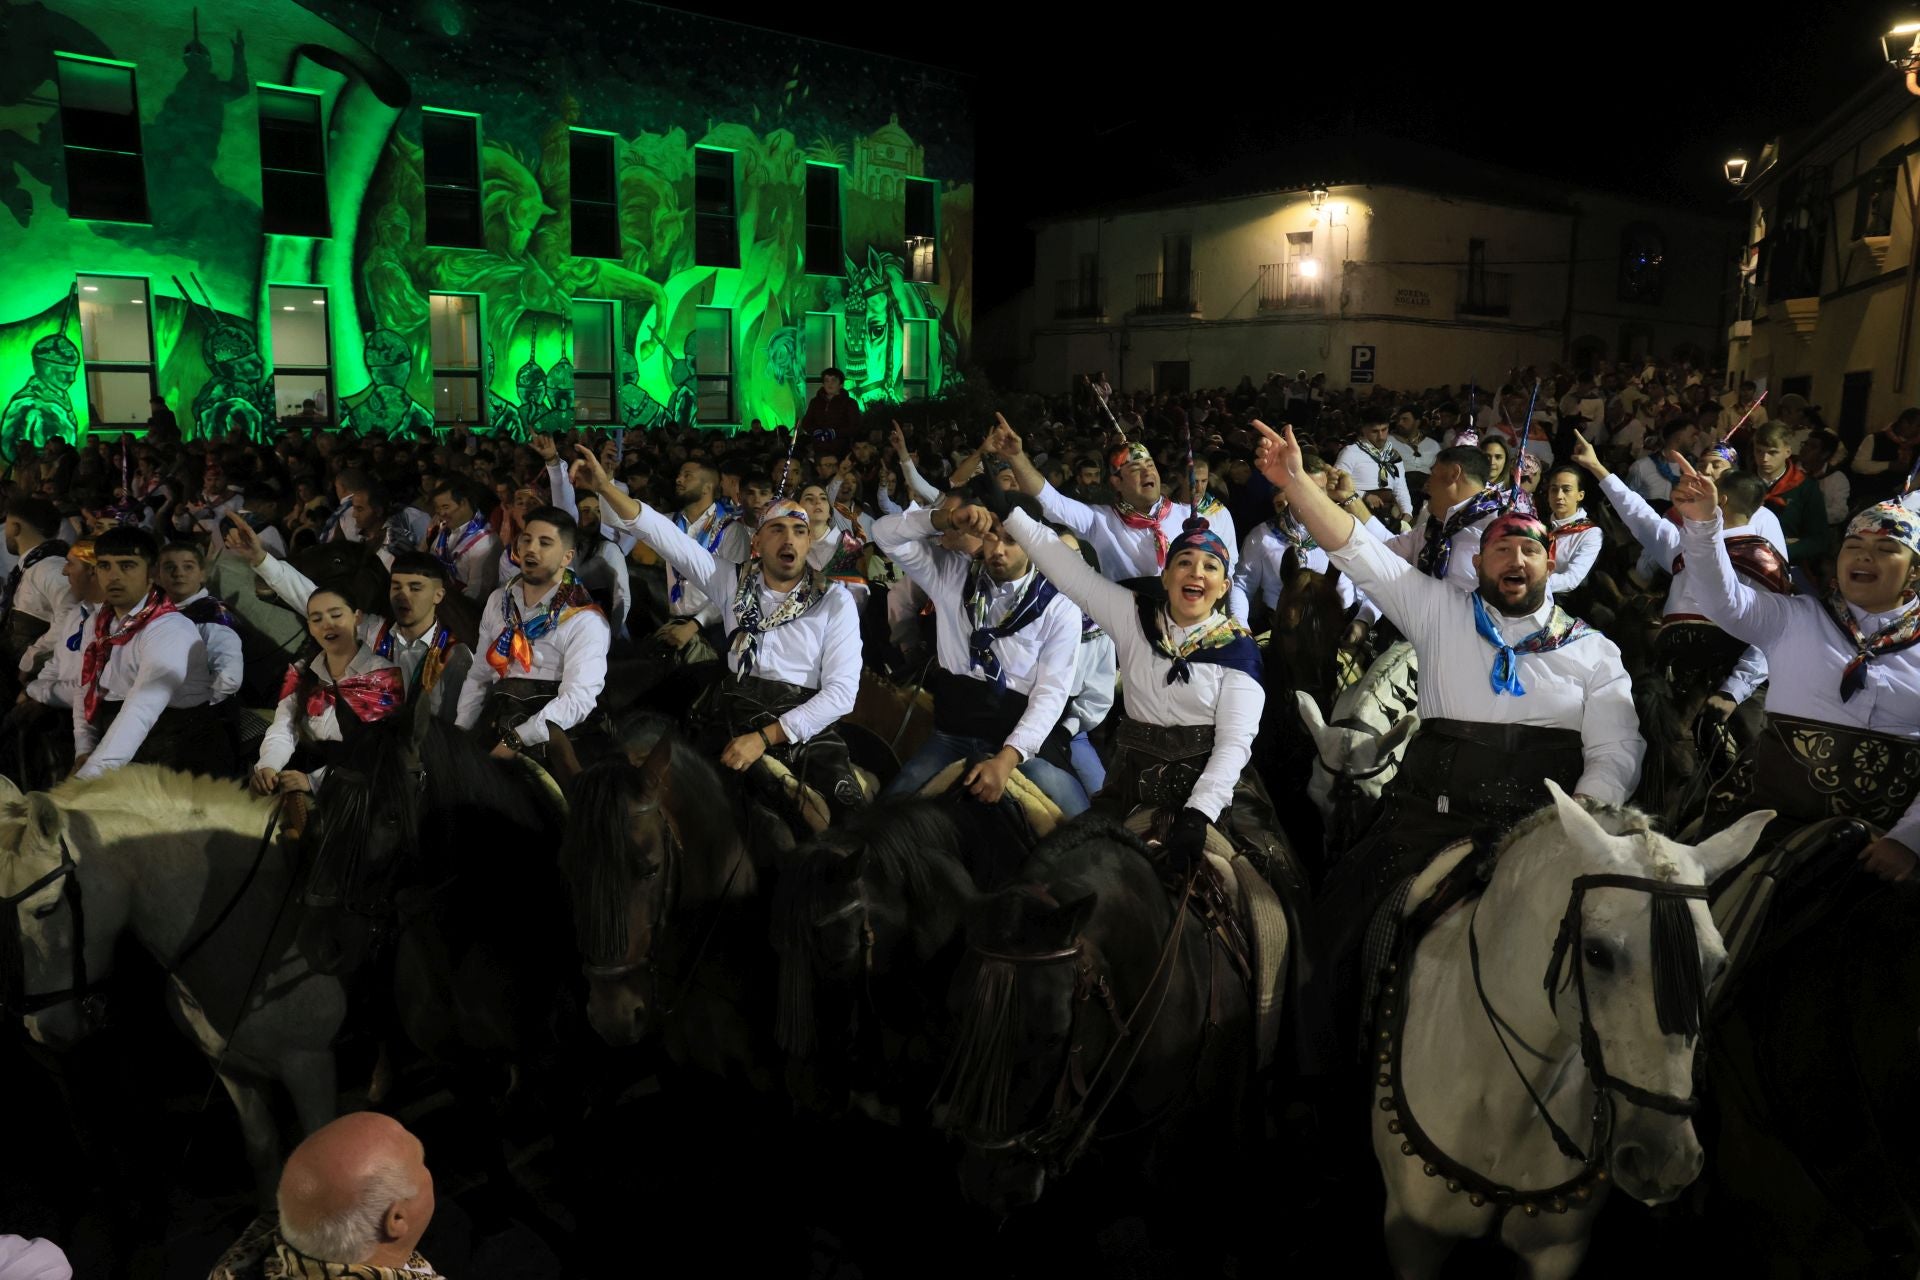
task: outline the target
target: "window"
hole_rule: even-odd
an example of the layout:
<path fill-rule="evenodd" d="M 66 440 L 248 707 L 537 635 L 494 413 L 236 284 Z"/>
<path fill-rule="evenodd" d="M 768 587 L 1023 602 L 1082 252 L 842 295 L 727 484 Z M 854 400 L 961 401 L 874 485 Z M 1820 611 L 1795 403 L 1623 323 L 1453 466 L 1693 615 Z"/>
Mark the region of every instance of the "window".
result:
<path fill-rule="evenodd" d="M 910 179 L 905 184 L 905 260 L 908 266 L 908 278 L 914 282 L 933 283 L 936 279 L 937 213 L 937 184 L 929 180 Z"/>
<path fill-rule="evenodd" d="M 732 311 L 726 308 L 697 307 L 694 341 L 694 364 L 697 382 L 696 421 L 702 424 L 729 424 L 735 421 L 733 401 L 731 333 Z"/>
<path fill-rule="evenodd" d="M 1303 306 L 1317 304 L 1320 296 L 1319 263 L 1313 254 L 1314 235 L 1312 231 L 1287 233 L 1287 251 L 1285 285 L 1285 300 L 1287 306 Z"/>
<path fill-rule="evenodd" d="M 1456 315 L 1503 317 L 1510 314 L 1513 272 L 1488 272 L 1487 243 L 1484 239 L 1469 239 L 1466 269 L 1458 273 L 1458 293 L 1456 301 Z"/>
<path fill-rule="evenodd" d="M 325 176 L 325 140 L 321 120 L 321 99 L 317 93 L 261 87 L 258 91 L 259 140 L 262 175 L 262 230 L 269 233 L 324 237 L 331 235 Z"/>
<path fill-rule="evenodd" d="M 484 247 L 481 195 L 478 118 L 470 114 L 428 109 L 423 114 L 424 175 L 426 203 L 426 242 L 431 245 L 477 248 Z"/>
<path fill-rule="evenodd" d="M 737 269 L 740 261 L 736 214 L 735 175 L 735 154 L 730 151 L 698 146 L 695 151 L 695 265 Z"/>
<path fill-rule="evenodd" d="M 75 218 L 140 223 L 150 222 L 145 184 L 134 66 L 63 54 L 56 57 L 69 215 Z"/>
<path fill-rule="evenodd" d="M 840 193 L 840 169 L 834 166 L 809 163 L 806 169 L 805 211 L 807 223 L 804 250 L 804 269 L 808 274 L 836 276 L 845 275 L 845 257 L 842 240 Z"/>
<path fill-rule="evenodd" d="M 1173 310 L 1192 309 L 1181 304 L 1190 303 L 1193 293 L 1192 286 L 1191 241 L 1190 234 L 1163 235 L 1161 265 L 1161 301 Z"/>
<path fill-rule="evenodd" d="M 155 386 L 148 281 L 139 277 L 84 275 L 77 277 L 88 417 L 93 427 L 124 427 L 146 423 Z"/>
<path fill-rule="evenodd" d="M 1901 161 L 1883 162 L 1865 175 L 1855 189 L 1855 213 L 1852 239 L 1890 236 L 1896 194 L 1901 176 Z"/>
<path fill-rule="evenodd" d="M 1621 240 L 1618 291 L 1619 301 L 1652 305 L 1660 303 L 1664 292 L 1664 235 L 1651 223 L 1634 223 L 1623 229 Z"/>
<path fill-rule="evenodd" d="M 907 319 L 902 321 L 902 353 L 901 378 L 904 400 L 919 400 L 927 398 L 930 389 L 931 371 L 935 357 L 932 347 L 933 336 L 932 321 L 925 319 Z"/>
<path fill-rule="evenodd" d="M 305 418 L 305 403 L 314 404 L 314 418 L 324 423 L 333 421 L 330 345 L 326 306 L 326 289 L 315 286 L 275 286 L 269 287 L 270 331 L 274 394 L 278 414 L 284 418 Z"/>
<path fill-rule="evenodd" d="M 582 257 L 621 258 L 614 135 L 577 129 L 570 131 L 571 254 Z"/>
<path fill-rule="evenodd" d="M 837 366 L 839 355 L 839 315 L 831 312 L 807 312 L 803 321 L 803 337 L 806 383 L 809 396 L 818 390 L 824 369 Z"/>
<path fill-rule="evenodd" d="M 615 315 L 613 302 L 575 299 L 572 303 L 572 357 L 575 367 L 575 417 L 581 423 L 611 424 L 614 420 Z"/>
<path fill-rule="evenodd" d="M 435 293 L 430 295 L 430 345 L 433 370 L 435 423 L 483 423 L 482 407 L 480 321 L 478 295 Z"/>

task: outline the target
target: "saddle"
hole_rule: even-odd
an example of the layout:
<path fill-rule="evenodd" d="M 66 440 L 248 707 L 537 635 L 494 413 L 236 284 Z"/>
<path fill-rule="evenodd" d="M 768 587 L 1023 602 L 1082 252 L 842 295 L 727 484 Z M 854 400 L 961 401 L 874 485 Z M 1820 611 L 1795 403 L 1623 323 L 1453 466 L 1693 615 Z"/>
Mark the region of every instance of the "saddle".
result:
<path fill-rule="evenodd" d="M 1277 1057 L 1289 968 L 1290 927 L 1280 897 L 1253 860 L 1239 852 L 1217 827 L 1209 824 L 1204 851 L 1210 873 L 1196 880 L 1197 914 L 1221 939 L 1247 984 L 1255 1038 L 1257 1070 L 1267 1070 Z M 1138 806 L 1124 818 L 1124 829 L 1144 840 L 1163 837 L 1169 816 L 1154 806 Z"/>
<path fill-rule="evenodd" d="M 1057 805 L 1036 786 L 1016 769 L 1008 775 L 1005 795 L 1019 804 L 1037 840 L 1051 834 L 1065 819 Z M 950 764 L 926 783 L 918 794 L 924 798 L 938 798 L 953 789 L 973 762 L 964 759 Z"/>
<path fill-rule="evenodd" d="M 1711 886 L 1710 911 L 1726 949 L 1728 965 L 1709 997 L 1716 1003 L 1726 1000 L 1739 985 L 1753 959 L 1781 947 L 1823 918 L 1842 896 L 1834 891 L 1837 883 L 1857 875 L 1854 858 L 1879 832 L 1858 818 L 1835 817 L 1810 823 L 1747 859 Z"/>

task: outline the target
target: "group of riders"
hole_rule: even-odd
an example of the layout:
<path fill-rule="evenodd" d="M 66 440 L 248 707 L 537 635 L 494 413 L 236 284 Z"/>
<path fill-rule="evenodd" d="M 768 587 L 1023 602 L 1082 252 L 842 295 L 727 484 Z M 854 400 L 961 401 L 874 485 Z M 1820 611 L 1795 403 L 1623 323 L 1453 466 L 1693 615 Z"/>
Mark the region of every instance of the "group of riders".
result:
<path fill-rule="evenodd" d="M 9 572 L 0 612 L 15 776 L 42 787 L 142 762 L 236 778 L 262 796 L 305 793 L 324 811 L 329 777 L 373 725 L 415 707 L 502 757 L 559 770 L 621 753 L 621 711 L 672 702 L 686 739 L 779 816 L 800 843 L 934 789 L 1043 814 L 1052 830 L 1148 814 L 1139 851 L 1167 886 L 1216 901 L 1235 898 L 1226 863 L 1244 857 L 1277 892 L 1291 937 L 1293 1070 L 1322 1077 L 1350 1070 L 1361 1042 L 1366 936 L 1381 907 L 1446 848 L 1498 837 L 1564 793 L 1597 813 L 1637 803 L 1702 841 L 1762 807 L 1779 815 L 1761 844 L 1835 816 L 1871 824 L 1859 864 L 1885 881 L 1907 880 L 1920 860 L 1920 504 L 1896 494 L 1837 514 L 1787 421 L 1767 421 L 1750 390 L 1670 396 L 1652 369 L 1611 383 L 1637 391 L 1622 410 L 1585 375 L 1547 373 L 1546 413 L 1533 370 L 1486 401 L 1439 393 L 1442 411 L 1249 394 L 1119 403 L 1101 391 L 1017 431 L 1007 420 L 919 433 L 843 425 L 739 440 L 664 431 L 637 439 L 457 436 L 419 445 L 318 435 L 257 444 L 52 446 L 16 459 L 4 516 Z M 1419 721 L 1377 806 L 1344 847 L 1319 849 L 1297 775 L 1269 769 L 1302 691 L 1326 713 L 1371 657 L 1400 641 L 1413 649 Z M 1310 599 L 1324 604 L 1341 663 L 1275 675 L 1269 655 Z M 1699 748 L 1682 784 L 1649 790 L 1650 701 Z M 916 725 L 881 723 L 864 696 L 884 680 Z M 270 635 L 249 614 L 292 616 Z"/>

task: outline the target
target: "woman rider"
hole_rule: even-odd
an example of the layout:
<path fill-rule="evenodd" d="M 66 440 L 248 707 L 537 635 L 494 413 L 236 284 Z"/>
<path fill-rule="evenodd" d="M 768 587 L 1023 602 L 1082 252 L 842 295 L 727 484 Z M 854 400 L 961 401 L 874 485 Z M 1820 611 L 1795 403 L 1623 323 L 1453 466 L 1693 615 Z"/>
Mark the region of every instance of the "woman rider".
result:
<path fill-rule="evenodd" d="M 359 639 L 360 613 L 338 592 L 319 588 L 307 600 L 307 629 L 320 650 L 309 662 L 290 667 L 273 722 L 263 738 L 250 786 L 260 795 L 317 790 L 325 768 L 348 756 L 364 727 L 384 718 L 406 703 L 402 669 L 391 660 L 378 656 Z"/>

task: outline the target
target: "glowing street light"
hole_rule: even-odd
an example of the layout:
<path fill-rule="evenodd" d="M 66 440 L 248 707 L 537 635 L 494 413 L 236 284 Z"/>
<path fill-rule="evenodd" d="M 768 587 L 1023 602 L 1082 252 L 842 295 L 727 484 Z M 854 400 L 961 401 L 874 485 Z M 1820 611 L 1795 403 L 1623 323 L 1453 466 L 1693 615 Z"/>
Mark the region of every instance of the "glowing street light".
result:
<path fill-rule="evenodd" d="M 1323 187 L 1316 186 L 1310 190 L 1310 201 L 1313 209 L 1317 212 L 1323 207 L 1328 197 L 1328 191 Z"/>
<path fill-rule="evenodd" d="M 1920 21 L 1908 21 L 1895 26 L 1880 38 L 1883 55 L 1888 63 L 1905 74 L 1907 88 L 1912 93 L 1920 96 L 1920 81 L 1916 77 L 1920 70 Z"/>
<path fill-rule="evenodd" d="M 1745 183 L 1749 162 L 1744 156 L 1736 156 L 1726 160 L 1723 165 L 1727 181 L 1732 185 L 1738 187 Z"/>
<path fill-rule="evenodd" d="M 1316 279 L 1321 271 L 1317 259 L 1308 258 L 1300 261 L 1299 266 L 1299 274 L 1306 279 Z"/>

